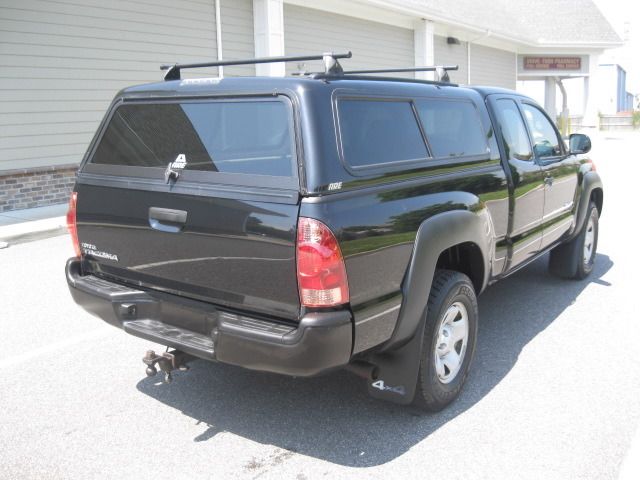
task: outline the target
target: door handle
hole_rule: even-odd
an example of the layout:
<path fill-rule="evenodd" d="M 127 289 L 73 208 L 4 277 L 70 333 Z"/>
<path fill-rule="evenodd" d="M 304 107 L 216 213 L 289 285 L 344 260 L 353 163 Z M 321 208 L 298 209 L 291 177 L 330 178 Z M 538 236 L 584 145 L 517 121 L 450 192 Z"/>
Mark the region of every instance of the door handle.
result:
<path fill-rule="evenodd" d="M 550 186 L 554 185 L 553 184 L 553 177 L 549 175 L 544 178 L 544 184 Z"/>
<path fill-rule="evenodd" d="M 156 207 L 149 207 L 149 225 L 153 228 L 160 231 L 175 233 L 181 231 L 186 223 L 188 215 L 186 211 L 180 210 L 168 209 Z"/>

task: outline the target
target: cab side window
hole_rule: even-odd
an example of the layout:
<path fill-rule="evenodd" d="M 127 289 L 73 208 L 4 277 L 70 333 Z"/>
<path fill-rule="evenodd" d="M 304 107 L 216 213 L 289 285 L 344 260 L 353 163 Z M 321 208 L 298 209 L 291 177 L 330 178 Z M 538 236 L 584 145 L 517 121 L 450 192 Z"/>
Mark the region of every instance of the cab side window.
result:
<path fill-rule="evenodd" d="M 501 129 L 502 133 L 502 139 L 507 155 L 510 159 L 529 161 L 533 161 L 533 156 L 527 132 L 518 108 L 514 100 L 508 99 L 499 99 L 496 103 L 496 111 Z"/>
<path fill-rule="evenodd" d="M 522 103 L 523 112 L 530 130 L 534 145 L 533 147 L 535 155 L 540 159 L 546 159 L 563 155 L 563 150 L 559 139 L 555 129 L 549 120 L 538 108 L 526 103 Z"/>

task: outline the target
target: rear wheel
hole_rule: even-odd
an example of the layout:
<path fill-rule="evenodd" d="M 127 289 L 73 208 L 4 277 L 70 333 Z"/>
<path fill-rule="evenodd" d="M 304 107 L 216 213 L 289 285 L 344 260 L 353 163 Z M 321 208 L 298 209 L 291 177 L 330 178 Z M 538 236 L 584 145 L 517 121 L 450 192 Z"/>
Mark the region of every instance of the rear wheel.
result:
<path fill-rule="evenodd" d="M 462 273 L 446 270 L 438 270 L 435 275 L 429 299 L 424 333 L 417 388 L 413 403 L 424 410 L 439 411 L 453 401 L 459 394 L 466 379 L 475 348 L 477 332 L 478 310 L 474 288 L 469 278 Z"/>
<path fill-rule="evenodd" d="M 549 268 L 552 273 L 561 277 L 581 280 L 587 277 L 593 269 L 597 249 L 599 226 L 599 216 L 597 208 L 592 201 L 589 206 L 584 224 L 579 234 L 572 240 L 566 244 L 560 245 L 551 251 L 549 263 Z"/>
<path fill-rule="evenodd" d="M 582 251 L 582 261 L 578 263 L 578 270 L 573 278 L 582 279 L 588 276 L 593 269 L 597 249 L 599 220 L 597 208 L 595 204 L 591 203 L 590 205 L 589 214 L 586 220 L 584 231 L 579 237 L 581 237 Z"/>

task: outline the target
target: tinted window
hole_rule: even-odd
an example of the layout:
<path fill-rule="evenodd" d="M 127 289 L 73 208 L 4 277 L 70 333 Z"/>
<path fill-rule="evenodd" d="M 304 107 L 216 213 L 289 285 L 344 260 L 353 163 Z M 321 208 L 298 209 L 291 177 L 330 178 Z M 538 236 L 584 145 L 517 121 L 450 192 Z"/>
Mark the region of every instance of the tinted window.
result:
<path fill-rule="evenodd" d="M 522 104 L 524 114 L 532 136 L 534 145 L 534 152 L 538 158 L 545 158 L 558 156 L 562 154 L 562 151 L 556 130 L 546 116 L 537 108 L 528 104 Z"/>
<path fill-rule="evenodd" d="M 502 140 L 509 159 L 526 160 L 532 161 L 533 157 L 526 129 L 516 103 L 512 100 L 508 99 L 501 99 L 497 101 L 497 114 L 502 133 Z"/>
<path fill-rule="evenodd" d="M 488 146 L 479 115 L 474 105 L 468 102 L 461 101 L 423 100 L 416 103 L 417 108 L 428 140 L 435 157 L 443 157 L 484 154 L 488 151 Z"/>
<path fill-rule="evenodd" d="M 404 101 L 347 100 L 339 100 L 339 118 L 342 148 L 346 162 L 353 167 L 372 166 L 389 163 L 414 161 L 424 159 L 428 156 L 425 144 L 410 101 Z"/>
<path fill-rule="evenodd" d="M 191 170 L 281 176 L 292 176 L 292 159 L 293 151 L 289 108 L 282 101 L 242 101 L 148 104 L 125 104 L 117 108 L 92 158 L 91 163 L 111 165 L 164 168 L 179 157 L 184 159 L 184 170 Z"/>

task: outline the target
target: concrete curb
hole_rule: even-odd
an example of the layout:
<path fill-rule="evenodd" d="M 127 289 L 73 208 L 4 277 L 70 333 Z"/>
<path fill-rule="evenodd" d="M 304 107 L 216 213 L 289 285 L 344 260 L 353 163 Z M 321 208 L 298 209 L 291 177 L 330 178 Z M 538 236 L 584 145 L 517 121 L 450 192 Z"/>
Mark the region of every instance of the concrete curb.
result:
<path fill-rule="evenodd" d="M 11 245 L 47 238 L 67 233 L 66 220 L 64 216 L 13 224 L 0 227 L 0 248 L 5 248 Z"/>

